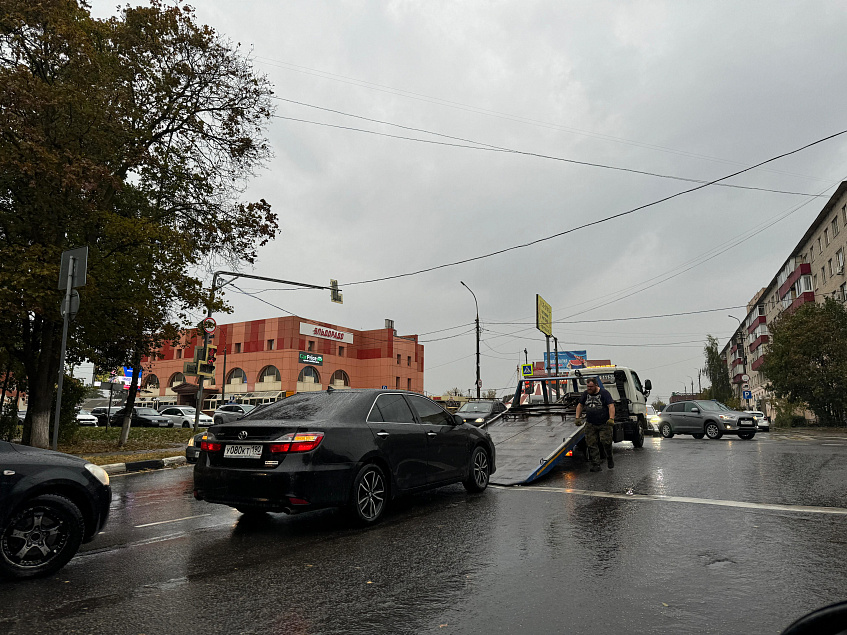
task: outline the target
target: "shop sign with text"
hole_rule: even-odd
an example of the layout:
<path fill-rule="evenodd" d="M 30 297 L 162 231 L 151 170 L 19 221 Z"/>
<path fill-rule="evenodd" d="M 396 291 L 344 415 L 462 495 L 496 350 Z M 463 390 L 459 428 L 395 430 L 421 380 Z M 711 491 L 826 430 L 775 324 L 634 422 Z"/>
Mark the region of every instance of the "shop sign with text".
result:
<path fill-rule="evenodd" d="M 311 353 L 303 352 L 299 352 L 299 359 L 300 363 L 315 365 L 322 365 L 323 358 L 322 355 L 318 355 Z"/>
<path fill-rule="evenodd" d="M 343 332 L 327 327 L 300 322 L 300 334 L 303 335 L 352 344 L 353 342 L 353 334 L 348 332 Z"/>

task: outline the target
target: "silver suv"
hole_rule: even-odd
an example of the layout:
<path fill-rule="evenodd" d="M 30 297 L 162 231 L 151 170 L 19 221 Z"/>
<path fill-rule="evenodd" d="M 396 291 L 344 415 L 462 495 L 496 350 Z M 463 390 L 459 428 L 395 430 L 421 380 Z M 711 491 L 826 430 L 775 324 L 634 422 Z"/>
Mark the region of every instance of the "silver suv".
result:
<path fill-rule="evenodd" d="M 659 432 L 665 438 L 671 438 L 676 434 L 690 434 L 699 440 L 706 436 L 712 439 L 719 439 L 725 434 L 737 435 L 741 439 L 749 440 L 753 438 L 757 430 L 756 421 L 753 414 L 732 410 L 718 401 L 697 400 L 680 402 L 668 405 L 659 415 Z"/>
<path fill-rule="evenodd" d="M 213 415 L 214 424 L 225 423 L 236 420 L 244 416 L 256 407 L 249 404 L 243 404 L 233 403 L 231 404 L 226 404 L 216 409 Z"/>

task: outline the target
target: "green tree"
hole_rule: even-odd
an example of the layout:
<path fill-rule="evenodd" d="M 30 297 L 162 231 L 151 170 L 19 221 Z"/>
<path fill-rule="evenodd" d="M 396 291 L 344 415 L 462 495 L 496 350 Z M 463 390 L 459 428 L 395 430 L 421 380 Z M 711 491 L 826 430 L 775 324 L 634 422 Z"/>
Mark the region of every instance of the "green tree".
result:
<path fill-rule="evenodd" d="M 711 335 L 708 335 L 706 344 L 704 348 L 705 360 L 705 364 L 703 371 L 710 381 L 712 385 L 702 392 L 703 399 L 713 399 L 725 403 L 729 402 L 732 398 L 733 394 L 728 369 L 724 361 L 720 355 L 720 350 L 718 346 L 718 340 Z"/>
<path fill-rule="evenodd" d="M 651 404 L 657 412 L 659 412 L 663 411 L 667 404 L 660 399 L 656 398 Z"/>
<path fill-rule="evenodd" d="M 806 403 L 823 425 L 845 425 L 847 414 L 847 310 L 843 304 L 829 297 L 823 304 L 807 303 L 791 314 L 784 314 L 770 326 L 770 345 L 761 369 L 777 397 L 785 398 L 792 404 Z"/>
<path fill-rule="evenodd" d="M 6 0 L 0 15 L 0 337 L 0 346 L 23 366 L 22 379 L 30 388 L 24 441 L 44 448 L 47 444 L 51 404 L 59 368 L 61 326 L 58 269 L 62 250 L 84 245 L 89 246 L 88 285 L 80 289 L 81 309 L 69 333 L 68 356 L 70 363 L 87 357 L 104 369 L 126 363 L 138 368 L 142 357 L 179 334 L 179 327 L 207 303 L 201 280 L 221 261 L 231 267 L 254 262 L 258 248 L 277 234 L 277 220 L 266 201 L 241 202 L 246 181 L 271 154 L 263 130 L 272 114 L 270 86 L 265 78 L 255 72 L 248 57 L 208 27 L 196 24 L 193 9 L 152 2 L 150 7 L 124 8 L 119 16 L 106 20 L 93 20 L 86 5 L 75 0 Z"/>

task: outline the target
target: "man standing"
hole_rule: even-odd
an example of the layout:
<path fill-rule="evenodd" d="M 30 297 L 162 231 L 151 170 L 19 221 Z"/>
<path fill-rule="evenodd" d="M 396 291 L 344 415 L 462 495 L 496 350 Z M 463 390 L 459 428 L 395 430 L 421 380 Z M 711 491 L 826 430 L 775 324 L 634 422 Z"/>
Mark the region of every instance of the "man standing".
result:
<path fill-rule="evenodd" d="M 589 452 L 589 457 L 592 464 L 590 471 L 597 472 L 601 470 L 600 461 L 600 446 L 602 446 L 608 459 L 608 468 L 614 468 L 614 462 L 612 456 L 612 432 L 614 423 L 615 409 L 614 400 L 608 391 L 599 387 L 598 382 L 595 378 L 587 378 L 586 384 L 587 389 L 582 395 L 576 409 L 576 426 L 584 423 L 582 415 L 584 409 L 587 421 L 585 428 L 585 437 Z"/>

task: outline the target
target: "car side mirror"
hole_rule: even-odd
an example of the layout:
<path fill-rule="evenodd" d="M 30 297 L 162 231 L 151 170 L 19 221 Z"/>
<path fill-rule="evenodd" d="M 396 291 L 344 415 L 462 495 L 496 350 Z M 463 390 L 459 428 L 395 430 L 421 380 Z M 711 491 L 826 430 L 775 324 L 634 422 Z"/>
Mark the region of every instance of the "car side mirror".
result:
<path fill-rule="evenodd" d="M 456 414 L 453 414 L 453 419 L 454 425 L 463 425 L 464 421 L 462 417 Z"/>
<path fill-rule="evenodd" d="M 647 379 L 646 379 L 644 383 L 644 386 L 647 391 L 653 390 L 652 389 L 652 385 L 651 380 Z"/>
<path fill-rule="evenodd" d="M 692 408 L 691 412 L 696 413 L 700 413 L 700 409 L 696 407 L 695 407 L 693 408 Z"/>

